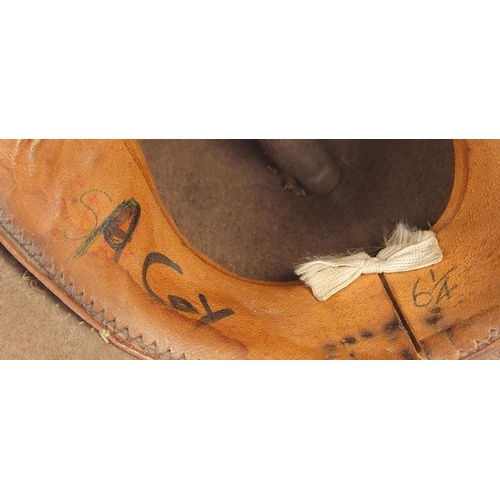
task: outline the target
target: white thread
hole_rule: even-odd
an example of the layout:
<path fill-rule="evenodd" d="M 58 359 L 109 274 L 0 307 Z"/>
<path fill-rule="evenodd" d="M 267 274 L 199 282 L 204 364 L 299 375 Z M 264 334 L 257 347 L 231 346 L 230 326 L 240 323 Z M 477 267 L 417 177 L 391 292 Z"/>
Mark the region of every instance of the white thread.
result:
<path fill-rule="evenodd" d="M 361 252 L 346 256 L 334 256 L 319 258 L 296 266 L 295 272 L 304 283 L 310 287 L 316 299 L 323 301 L 347 286 L 363 274 L 375 274 L 404 272 L 420 269 L 440 262 L 443 256 L 434 232 L 413 229 L 400 222 L 385 243 L 386 247 L 375 257 L 370 257 L 367 253 Z"/>

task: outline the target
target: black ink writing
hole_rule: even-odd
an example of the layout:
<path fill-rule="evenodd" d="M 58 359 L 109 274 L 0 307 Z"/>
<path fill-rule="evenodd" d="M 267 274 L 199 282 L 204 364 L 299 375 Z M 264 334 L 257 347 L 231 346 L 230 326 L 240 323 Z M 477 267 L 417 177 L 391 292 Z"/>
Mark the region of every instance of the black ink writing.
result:
<path fill-rule="evenodd" d="M 135 199 L 132 198 L 119 204 L 115 209 L 85 240 L 75 253 L 75 258 L 82 256 L 97 237 L 102 234 L 106 242 L 115 252 L 115 262 L 118 262 L 122 252 L 126 245 L 130 242 L 132 235 L 136 228 L 140 218 L 141 210 L 140 206 Z"/>
<path fill-rule="evenodd" d="M 444 275 L 439 278 L 437 278 L 433 270 L 430 270 L 430 277 L 433 284 L 432 286 L 419 291 L 421 283 L 421 278 L 417 279 L 412 288 L 412 297 L 414 306 L 419 308 L 426 307 L 432 304 L 439 305 L 443 299 L 451 299 L 451 292 L 455 290 L 459 285 L 450 286 L 449 282 L 450 274 L 457 268 L 453 267 L 447 271 Z"/>
<path fill-rule="evenodd" d="M 142 274 L 143 286 L 151 297 L 157 302 L 164 306 L 168 306 L 167 302 L 156 293 L 153 290 L 148 281 L 148 270 L 154 264 L 164 265 L 170 268 L 179 274 L 183 274 L 181 267 L 165 255 L 158 252 L 151 252 L 146 258 L 143 265 Z M 198 298 L 206 314 L 200 318 L 196 323 L 195 328 L 214 323 L 235 314 L 232 309 L 226 308 L 215 311 L 211 308 L 206 297 L 202 294 L 198 294 Z M 170 306 L 177 310 L 188 313 L 200 314 L 194 305 L 184 298 L 172 295 L 168 295 Z"/>
<path fill-rule="evenodd" d="M 148 254 L 143 264 L 142 273 L 142 277 L 143 285 L 146 290 L 151 297 L 157 302 L 163 305 L 167 305 L 165 301 L 153 291 L 148 282 L 147 278 L 147 274 L 149 269 L 151 265 L 156 264 L 161 264 L 165 265 L 169 267 L 178 273 L 183 274 L 182 269 L 174 262 L 166 256 L 158 252 L 153 252 Z"/>
<path fill-rule="evenodd" d="M 83 201 L 84 196 L 92 192 L 103 193 L 111 200 L 105 192 L 97 190 L 92 190 L 83 194 L 80 198 L 80 202 L 91 211 L 95 222 L 94 229 L 84 237 L 85 241 L 79 246 L 74 255 L 75 259 L 81 257 L 92 243 L 101 235 L 108 246 L 115 251 L 114 259 L 117 263 L 125 247 L 131 240 L 133 234 L 139 222 L 141 214 L 141 207 L 134 198 L 124 201 L 118 205 L 108 217 L 99 225 L 98 216 L 91 206 Z M 195 324 L 195 328 L 214 323 L 235 314 L 232 309 L 226 308 L 214 311 L 209 304 L 206 296 L 200 293 L 197 297 L 202 307 L 202 312 L 188 300 L 180 296 L 169 293 L 165 299 L 157 294 L 152 288 L 148 280 L 148 271 L 153 264 L 165 266 L 183 276 L 183 271 L 181 267 L 167 256 L 159 252 L 151 252 L 145 258 L 142 269 L 142 279 L 143 285 L 150 297 L 163 306 L 172 308 L 185 313 L 201 316 Z"/>

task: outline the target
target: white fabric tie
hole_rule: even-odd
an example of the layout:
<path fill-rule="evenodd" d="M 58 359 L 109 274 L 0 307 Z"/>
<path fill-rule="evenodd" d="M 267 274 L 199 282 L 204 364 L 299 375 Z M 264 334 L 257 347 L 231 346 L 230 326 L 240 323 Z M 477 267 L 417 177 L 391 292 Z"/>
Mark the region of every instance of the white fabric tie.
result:
<path fill-rule="evenodd" d="M 334 256 L 319 258 L 296 266 L 295 272 L 304 283 L 310 287 L 316 299 L 323 301 L 347 286 L 363 274 L 375 274 L 405 272 L 419 269 L 439 263 L 444 258 L 435 235 L 432 231 L 423 231 L 410 228 L 403 223 L 399 223 L 393 233 L 385 243 L 386 247 L 378 253 L 377 257 L 371 257 L 363 252 L 345 256 Z"/>

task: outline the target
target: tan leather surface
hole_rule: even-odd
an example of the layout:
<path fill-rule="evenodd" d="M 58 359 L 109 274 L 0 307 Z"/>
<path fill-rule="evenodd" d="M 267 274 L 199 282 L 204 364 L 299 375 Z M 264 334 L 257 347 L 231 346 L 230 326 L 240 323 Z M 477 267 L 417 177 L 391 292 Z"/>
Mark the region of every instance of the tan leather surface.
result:
<path fill-rule="evenodd" d="M 500 259 L 496 241 L 497 223 L 496 195 L 500 190 L 500 141 L 455 141 L 456 168 L 454 189 L 447 209 L 434 228 L 443 251 L 443 262 L 425 270 L 382 276 L 365 276 L 326 302 L 316 302 L 307 288 L 297 283 L 265 283 L 245 279 L 229 273 L 195 251 L 176 228 L 157 196 L 151 175 L 136 141 L 1 141 L 0 146 L 0 240 L 14 256 L 93 327 L 111 330 L 110 340 L 128 352 L 143 358 L 366 359 L 414 359 L 419 356 L 401 322 L 415 336 L 420 356 L 431 359 L 496 359 L 500 335 Z M 130 231 L 130 242 L 123 241 Z"/>
<path fill-rule="evenodd" d="M 474 355 L 500 337 L 500 264 L 499 237 L 500 231 L 498 201 L 500 190 L 500 140 L 472 140 L 468 141 L 455 141 L 456 170 L 454 190 L 447 209 L 434 228 L 444 255 L 443 262 L 431 268 L 407 273 L 386 275 L 385 278 L 408 324 L 426 355 L 431 359 L 458 359 Z"/>
<path fill-rule="evenodd" d="M 181 235 L 159 201 L 141 151 L 135 141 L 2 141 L 0 147 L 0 216 L 1 238 L 23 263 L 28 263 L 66 303 L 93 324 L 103 324 L 112 332 L 111 341 L 140 356 L 156 358 L 255 359 L 416 359 L 417 354 L 407 334 L 398 322 L 396 312 L 378 276 L 365 276 L 326 303 L 318 303 L 303 285 L 296 283 L 276 284 L 247 280 L 229 273 L 197 253 Z"/>

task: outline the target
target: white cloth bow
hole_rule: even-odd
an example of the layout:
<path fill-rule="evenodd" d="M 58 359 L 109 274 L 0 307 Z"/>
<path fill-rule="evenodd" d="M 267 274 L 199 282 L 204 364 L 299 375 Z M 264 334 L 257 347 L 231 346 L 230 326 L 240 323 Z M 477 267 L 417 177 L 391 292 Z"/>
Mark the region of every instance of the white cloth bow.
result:
<path fill-rule="evenodd" d="M 442 261 L 443 255 L 435 235 L 432 231 L 423 231 L 410 228 L 403 223 L 399 223 L 393 233 L 386 242 L 386 247 L 374 258 L 363 252 L 345 256 L 334 256 L 318 258 L 296 266 L 295 272 L 304 283 L 310 287 L 316 299 L 323 301 L 347 286 L 363 274 L 375 274 L 405 272 L 423 268 Z"/>

